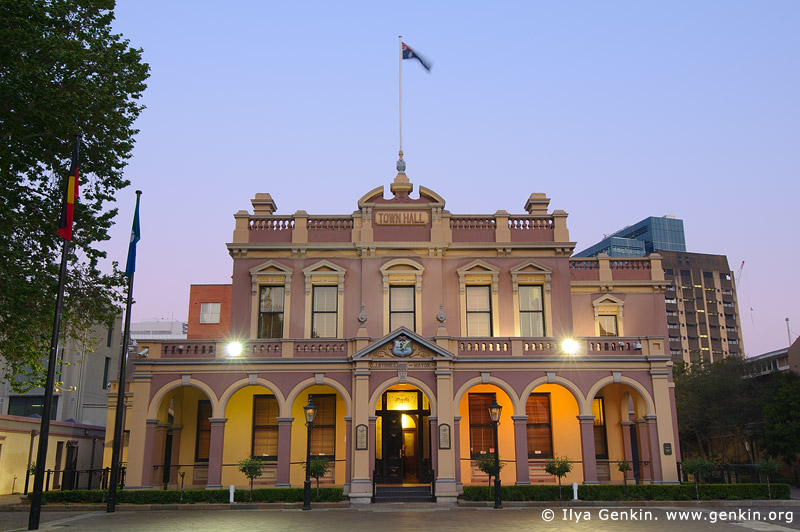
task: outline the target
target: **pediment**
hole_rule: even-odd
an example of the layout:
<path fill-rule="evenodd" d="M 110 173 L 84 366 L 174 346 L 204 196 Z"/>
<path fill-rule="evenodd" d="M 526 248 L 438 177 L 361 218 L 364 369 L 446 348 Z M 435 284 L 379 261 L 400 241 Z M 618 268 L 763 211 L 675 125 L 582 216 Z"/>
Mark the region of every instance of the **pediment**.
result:
<path fill-rule="evenodd" d="M 487 263 L 482 260 L 478 259 L 456 270 L 460 275 L 471 274 L 499 274 L 500 269 Z"/>
<path fill-rule="evenodd" d="M 552 269 L 544 264 L 534 260 L 528 260 L 510 269 L 512 281 L 512 289 L 516 291 L 520 281 L 520 277 L 524 278 L 539 280 L 544 280 L 545 290 L 549 291 L 551 288 Z"/>
<path fill-rule="evenodd" d="M 273 260 L 268 261 L 250 269 L 251 281 L 251 293 L 256 295 L 260 278 L 271 276 L 282 277 L 287 291 L 288 292 L 291 286 L 291 278 L 293 273 L 293 269 L 278 262 Z"/>
<path fill-rule="evenodd" d="M 591 302 L 596 307 L 600 305 L 611 305 L 620 306 L 624 305 L 624 300 L 614 296 L 610 294 L 605 294 L 598 297 Z"/>
<path fill-rule="evenodd" d="M 545 265 L 534 260 L 529 260 L 517 266 L 510 269 L 510 271 L 512 274 L 521 274 L 525 273 L 534 274 L 552 274 L 552 269 Z"/>
<path fill-rule="evenodd" d="M 406 259 L 394 259 L 381 266 L 380 272 L 384 274 L 391 273 L 417 273 L 422 274 L 424 271 L 424 267 L 420 264 L 412 260 Z"/>
<path fill-rule="evenodd" d="M 336 265 L 326 260 L 324 260 L 303 269 L 305 276 L 319 274 L 338 274 L 343 275 L 346 273 L 346 269 Z"/>
<path fill-rule="evenodd" d="M 293 269 L 273 260 L 271 260 L 250 269 L 250 275 L 267 275 L 271 274 L 290 275 L 293 273 Z"/>
<path fill-rule="evenodd" d="M 373 360 L 380 359 L 396 361 L 409 360 L 431 360 L 442 359 L 451 360 L 455 357 L 451 353 L 404 327 L 400 327 L 352 356 L 352 360 Z"/>
<path fill-rule="evenodd" d="M 377 199 L 382 199 L 384 192 L 384 186 L 380 186 L 373 189 L 367 193 L 358 200 L 358 206 L 360 210 L 365 204 L 374 202 Z"/>

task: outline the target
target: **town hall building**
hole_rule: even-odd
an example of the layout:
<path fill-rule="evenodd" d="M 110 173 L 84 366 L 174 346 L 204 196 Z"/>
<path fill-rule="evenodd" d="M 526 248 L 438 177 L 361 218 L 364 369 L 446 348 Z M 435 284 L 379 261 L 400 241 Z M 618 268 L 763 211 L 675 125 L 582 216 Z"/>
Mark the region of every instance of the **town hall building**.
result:
<path fill-rule="evenodd" d="M 495 401 L 501 406 L 498 449 L 504 484 L 553 483 L 543 466 L 550 457 L 568 457 L 574 466 L 564 481 L 591 484 L 624 482 L 617 462 L 630 461 L 629 481 L 676 484 L 679 453 L 670 355 L 665 353 L 665 278 L 659 254 L 638 258 L 570 258 L 576 244 L 570 240 L 565 210 L 549 210 L 550 199 L 539 193 L 519 200 L 525 213 L 452 214 L 438 192 L 410 183 L 401 154 L 397 175 L 387 191 L 381 185 L 360 197 L 352 214 L 279 214 L 270 194 L 256 194 L 250 211 L 237 211 L 232 241 L 226 245 L 233 260 L 232 284 L 193 287 L 187 339 L 139 342 L 126 397 L 126 489 L 174 486 L 184 480 L 186 487 L 207 488 L 248 485 L 235 463 L 250 456 L 264 460 L 264 475 L 255 481 L 257 487 L 303 486 L 307 436 L 303 407 L 312 399 L 318 410 L 311 433 L 311 455 L 329 460 L 328 485 L 342 486 L 352 503 L 370 503 L 374 484 L 433 484 L 438 502 L 454 501 L 465 485 L 488 482 L 476 463 L 482 455 L 494 453 L 493 425 L 487 408 Z M 112 389 L 108 420 L 113 420 L 116 394 Z"/>

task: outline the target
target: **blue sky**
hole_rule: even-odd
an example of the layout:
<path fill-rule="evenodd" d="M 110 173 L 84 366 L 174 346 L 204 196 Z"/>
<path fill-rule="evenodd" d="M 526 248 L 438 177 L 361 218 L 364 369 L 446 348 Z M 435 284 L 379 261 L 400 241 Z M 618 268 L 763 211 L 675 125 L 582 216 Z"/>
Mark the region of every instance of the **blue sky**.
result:
<path fill-rule="evenodd" d="M 248 208 L 255 192 L 271 192 L 281 215 L 303 209 L 312 214 L 350 213 L 363 193 L 392 181 L 398 146 L 398 36 L 435 62 L 430 75 L 411 60 L 403 64 L 404 147 L 410 180 L 441 193 L 453 213 L 492 213 L 501 208 L 519 214 L 530 192 L 547 192 L 553 209 L 566 209 L 571 236 L 579 250 L 647 216 L 674 215 L 684 220 L 688 251 L 727 254 L 732 271 L 746 261 L 738 291 L 746 353 L 752 355 L 787 346 L 786 316 L 800 333 L 796 266 L 799 262 L 796 207 L 800 169 L 800 1 L 654 1 L 399 2 L 231 2 L 118 0 L 114 28 L 143 51 L 152 70 L 133 157 L 125 174 L 133 185 L 120 196 L 120 216 L 108 249 L 110 257 L 124 263 L 136 188 L 142 189 L 141 224 L 133 319 L 186 318 L 189 283 L 229 283 L 232 264 L 224 244 L 232 238 L 234 211 Z"/>

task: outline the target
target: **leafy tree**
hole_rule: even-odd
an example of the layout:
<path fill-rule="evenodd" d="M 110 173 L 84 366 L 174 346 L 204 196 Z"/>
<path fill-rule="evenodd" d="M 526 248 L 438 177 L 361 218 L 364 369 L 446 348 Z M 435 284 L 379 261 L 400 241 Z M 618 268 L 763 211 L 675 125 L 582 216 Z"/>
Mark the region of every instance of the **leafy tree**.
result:
<path fill-rule="evenodd" d="M 697 457 L 684 460 L 681 465 L 684 471 L 689 474 L 693 475 L 696 491 L 697 500 L 699 501 L 699 488 L 698 486 L 700 477 L 710 475 L 713 471 L 713 463 L 702 458 L 695 458 Z"/>
<path fill-rule="evenodd" d="M 626 495 L 627 495 L 627 473 L 631 468 L 631 463 L 626 460 L 618 461 L 617 466 L 618 469 L 623 475 L 624 482 Z"/>
<path fill-rule="evenodd" d="M 555 457 L 547 461 L 545 465 L 545 471 L 549 474 L 554 475 L 558 477 L 559 493 L 559 500 L 562 496 L 562 478 L 572 470 L 572 464 L 570 458 L 566 457 Z"/>
<path fill-rule="evenodd" d="M 260 460 L 253 458 L 246 458 L 241 460 L 237 463 L 238 469 L 241 472 L 249 479 L 250 485 L 249 502 L 252 502 L 252 495 L 254 479 L 262 476 L 263 462 Z"/>
<path fill-rule="evenodd" d="M 309 476 L 316 478 L 317 497 L 318 499 L 320 487 L 319 484 L 319 479 L 328 473 L 330 469 L 330 465 L 327 459 L 315 457 L 310 460 L 309 469 Z M 303 466 L 305 469 L 305 464 Z"/>
<path fill-rule="evenodd" d="M 768 490 L 768 495 L 771 500 L 771 486 L 770 477 L 778 472 L 780 467 L 778 463 L 768 458 L 758 463 L 758 468 L 760 472 L 765 474 L 767 478 Z"/>
<path fill-rule="evenodd" d="M 688 366 L 682 363 L 676 364 L 674 370 L 676 404 L 681 448 L 688 454 L 696 454 L 708 459 L 718 459 L 724 462 L 754 461 L 752 454 L 746 455 L 749 444 L 748 430 L 760 419 L 764 395 L 769 393 L 769 388 L 754 379 L 744 378 L 747 368 L 744 359 L 732 356 L 714 363 Z"/>
<path fill-rule="evenodd" d="M 484 473 L 488 475 L 489 479 L 489 490 L 490 496 L 492 489 L 492 478 L 498 476 L 501 470 L 505 467 L 506 463 L 502 461 L 499 461 L 499 468 L 495 467 L 495 462 L 494 453 L 485 453 L 487 454 L 482 454 L 477 458 L 476 463 L 477 467 Z"/>
<path fill-rule="evenodd" d="M 117 192 L 129 184 L 123 177 L 123 169 L 130 156 L 137 131 L 132 125 L 144 107 L 138 101 L 144 90 L 149 68 L 142 60 L 142 50 L 129 47 L 129 41 L 111 31 L 115 0 L 0 0 L 0 237 L 4 243 L 0 248 L 0 355 L 6 360 L 5 375 L 16 389 L 23 390 L 41 383 L 52 329 L 61 241 L 56 232 L 75 137 L 78 132 L 84 136 L 80 159 L 80 196 L 75 206 L 75 216 L 62 323 L 62 337 L 80 339 L 95 324 L 112 324 L 123 279 L 115 264 L 113 273 L 102 273 L 97 264 L 106 254 L 96 246 L 107 238 L 118 209 L 112 207 Z"/>
<path fill-rule="evenodd" d="M 764 406 L 763 441 L 762 445 L 768 454 L 774 457 L 782 456 L 788 462 L 796 461 L 800 453 L 800 377 L 788 371 L 786 375 L 782 375 L 782 382 L 777 386 L 777 390 Z"/>

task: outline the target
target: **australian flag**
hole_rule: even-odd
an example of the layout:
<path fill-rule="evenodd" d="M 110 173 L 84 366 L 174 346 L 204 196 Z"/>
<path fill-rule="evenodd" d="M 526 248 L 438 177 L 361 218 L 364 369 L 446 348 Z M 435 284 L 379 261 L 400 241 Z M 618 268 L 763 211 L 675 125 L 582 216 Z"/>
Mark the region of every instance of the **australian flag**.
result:
<path fill-rule="evenodd" d="M 402 59 L 415 59 L 419 61 L 422 66 L 426 69 L 429 73 L 433 64 L 429 60 L 425 58 L 406 44 L 402 42 Z"/>

